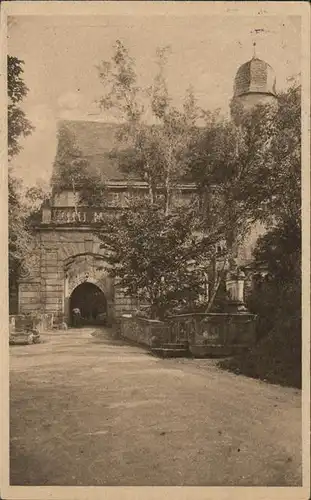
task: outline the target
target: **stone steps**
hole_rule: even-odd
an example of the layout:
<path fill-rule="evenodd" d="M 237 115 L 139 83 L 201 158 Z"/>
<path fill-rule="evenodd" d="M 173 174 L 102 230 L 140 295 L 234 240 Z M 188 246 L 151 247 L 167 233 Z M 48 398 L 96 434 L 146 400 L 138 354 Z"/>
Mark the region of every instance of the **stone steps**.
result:
<path fill-rule="evenodd" d="M 235 354 L 247 351 L 248 346 L 240 344 L 232 345 L 211 344 L 207 345 L 191 345 L 189 346 L 185 343 L 166 343 L 159 347 L 155 347 L 151 348 L 151 352 L 155 355 L 164 358 L 189 357 L 190 356 L 195 358 L 214 357 L 224 357 L 231 356 Z"/>
<path fill-rule="evenodd" d="M 155 347 L 151 349 L 152 353 L 160 357 L 165 358 L 187 357 L 189 356 L 189 352 L 188 348 L 185 344 L 177 343 L 166 343 L 159 347 Z"/>

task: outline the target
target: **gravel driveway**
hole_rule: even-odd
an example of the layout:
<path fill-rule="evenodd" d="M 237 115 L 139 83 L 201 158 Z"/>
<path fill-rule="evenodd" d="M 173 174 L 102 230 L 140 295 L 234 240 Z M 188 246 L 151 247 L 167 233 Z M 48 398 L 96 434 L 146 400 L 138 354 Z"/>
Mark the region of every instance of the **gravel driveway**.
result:
<path fill-rule="evenodd" d="M 146 350 L 112 339 L 108 330 L 99 338 L 92 337 L 92 329 L 76 329 L 43 336 L 44 343 L 30 346 L 13 346 L 10 351 L 11 421 L 11 485 L 54 485 L 102 486 L 106 485 L 151 486 L 243 486 L 301 486 L 301 394 L 298 390 L 271 385 L 252 379 L 221 371 L 212 360 L 172 359 L 164 360 L 151 356 Z"/>

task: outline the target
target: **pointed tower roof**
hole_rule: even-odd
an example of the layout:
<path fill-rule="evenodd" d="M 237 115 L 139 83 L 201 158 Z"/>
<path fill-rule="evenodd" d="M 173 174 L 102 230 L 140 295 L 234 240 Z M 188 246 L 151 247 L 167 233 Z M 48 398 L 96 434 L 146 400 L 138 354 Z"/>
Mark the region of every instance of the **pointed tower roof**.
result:
<path fill-rule="evenodd" d="M 254 49 L 254 54 L 251 60 L 248 61 L 240 66 L 236 74 L 234 85 L 234 97 L 238 97 L 246 94 L 255 93 L 266 94 L 276 96 L 276 91 L 275 87 L 276 83 L 276 77 L 273 68 L 267 63 L 256 56 L 255 50 Z M 255 43 L 253 48 L 255 49 Z"/>

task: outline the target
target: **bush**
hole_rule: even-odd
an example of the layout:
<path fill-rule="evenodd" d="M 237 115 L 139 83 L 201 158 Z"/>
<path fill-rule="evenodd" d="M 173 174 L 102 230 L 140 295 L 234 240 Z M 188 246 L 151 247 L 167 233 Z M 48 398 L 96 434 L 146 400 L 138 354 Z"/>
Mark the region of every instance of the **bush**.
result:
<path fill-rule="evenodd" d="M 221 368 L 231 371 L 237 374 L 241 374 L 273 383 L 292 387 L 301 388 L 302 377 L 301 376 L 301 319 L 296 317 L 286 318 L 279 317 L 273 329 L 262 339 L 245 354 L 235 356 L 235 357 L 223 360 L 218 363 Z"/>
<path fill-rule="evenodd" d="M 301 283 L 300 270 L 301 254 L 300 228 L 290 220 L 264 235 L 258 242 L 254 252 L 258 262 L 266 263 L 268 276 L 262 280 L 258 280 L 248 300 L 248 308 L 258 316 L 257 329 L 257 343 L 247 354 L 222 361 L 219 365 L 223 368 L 255 378 L 266 380 L 273 383 L 301 388 L 301 347 L 302 343 L 301 320 Z"/>

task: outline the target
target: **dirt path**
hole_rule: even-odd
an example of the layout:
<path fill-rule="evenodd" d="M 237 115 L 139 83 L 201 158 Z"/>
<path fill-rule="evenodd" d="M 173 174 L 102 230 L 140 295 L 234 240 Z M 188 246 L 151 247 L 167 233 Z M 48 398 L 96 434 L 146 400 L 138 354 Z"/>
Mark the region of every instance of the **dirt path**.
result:
<path fill-rule="evenodd" d="M 111 340 L 92 338 L 90 328 L 46 335 L 44 344 L 11 347 L 11 485 L 135 485 L 240 486 L 245 485 L 276 486 L 301 485 L 300 391 L 271 385 L 219 370 L 211 360 L 163 360 L 155 358 L 142 349 Z"/>

